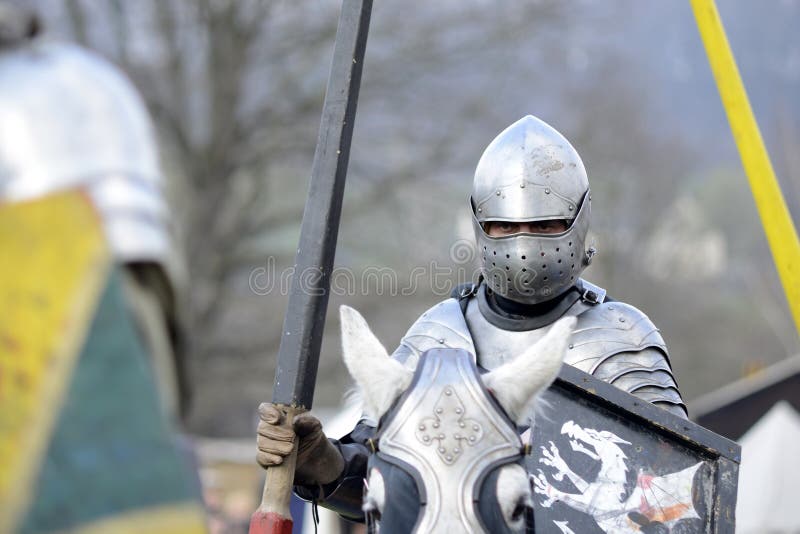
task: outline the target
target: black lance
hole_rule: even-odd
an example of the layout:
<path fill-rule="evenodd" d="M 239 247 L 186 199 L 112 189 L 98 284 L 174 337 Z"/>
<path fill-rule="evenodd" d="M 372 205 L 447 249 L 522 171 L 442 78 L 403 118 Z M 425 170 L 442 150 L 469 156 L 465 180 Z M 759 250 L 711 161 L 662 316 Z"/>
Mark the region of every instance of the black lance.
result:
<path fill-rule="evenodd" d="M 279 348 L 272 400 L 283 412 L 282 424 L 290 426 L 295 415 L 311 408 L 326 314 L 349 156 L 372 4 L 372 0 L 343 0 L 309 186 L 295 261 L 292 285 Z M 280 466 L 268 468 L 261 505 L 251 518 L 249 534 L 290 534 L 292 526 L 289 504 L 296 460 L 297 442 L 293 451 Z"/>

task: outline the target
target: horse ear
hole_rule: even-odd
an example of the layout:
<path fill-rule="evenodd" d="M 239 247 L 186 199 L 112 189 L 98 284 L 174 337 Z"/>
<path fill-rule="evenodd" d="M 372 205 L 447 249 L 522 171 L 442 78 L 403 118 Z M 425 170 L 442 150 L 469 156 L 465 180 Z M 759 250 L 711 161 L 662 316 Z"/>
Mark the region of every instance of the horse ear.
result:
<path fill-rule="evenodd" d="M 340 311 L 343 358 L 350 374 L 356 382 L 363 398 L 366 415 L 377 421 L 390 407 L 396 398 L 405 391 L 411 382 L 413 372 L 391 358 L 384 347 L 371 331 L 365 319 L 353 308 L 342 305 Z"/>
<path fill-rule="evenodd" d="M 530 413 L 530 405 L 536 395 L 548 387 L 553 382 L 561 367 L 565 354 L 570 335 L 577 321 L 576 317 L 567 317 L 556 322 L 542 339 L 526 351 L 511 361 L 482 376 L 484 383 L 494 394 L 500 404 L 517 424 L 523 424 Z"/>

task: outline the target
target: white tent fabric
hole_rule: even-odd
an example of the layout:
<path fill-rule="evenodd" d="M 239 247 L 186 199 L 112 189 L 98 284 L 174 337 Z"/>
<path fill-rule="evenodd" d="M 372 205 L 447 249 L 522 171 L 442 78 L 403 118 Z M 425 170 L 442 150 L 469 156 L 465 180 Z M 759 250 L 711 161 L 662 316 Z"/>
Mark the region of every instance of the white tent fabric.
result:
<path fill-rule="evenodd" d="M 742 462 L 740 467 L 738 496 L 736 512 L 737 534 L 800 534 L 800 416 L 787 401 L 779 401 L 739 440 L 742 447 Z"/>

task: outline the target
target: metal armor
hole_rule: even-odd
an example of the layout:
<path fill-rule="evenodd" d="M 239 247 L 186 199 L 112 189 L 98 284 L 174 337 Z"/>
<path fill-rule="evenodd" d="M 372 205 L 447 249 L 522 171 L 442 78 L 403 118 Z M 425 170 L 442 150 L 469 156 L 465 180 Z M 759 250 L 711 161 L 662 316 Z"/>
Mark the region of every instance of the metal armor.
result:
<path fill-rule="evenodd" d="M 19 201 L 40 197 L 56 191 L 80 187 L 87 191 L 100 215 L 108 241 L 117 258 L 124 262 L 149 262 L 161 265 L 175 284 L 176 264 L 170 234 L 167 208 L 162 193 L 163 179 L 160 171 L 153 128 L 143 102 L 132 85 L 119 69 L 95 54 L 76 46 L 35 40 L 0 49 L 0 198 L 6 201 Z"/>
<path fill-rule="evenodd" d="M 173 354 L 179 329 L 175 293 L 184 278 L 172 238 L 168 210 L 163 191 L 164 179 L 159 164 L 155 134 L 143 101 L 131 83 L 120 70 L 96 54 L 74 45 L 49 42 L 36 37 L 38 23 L 33 12 L 5 5 L 0 12 L 0 179 L 0 202 L 28 201 L 68 190 L 79 190 L 88 196 L 101 221 L 106 239 L 117 262 L 125 265 L 122 281 L 128 301 L 134 312 L 151 354 L 166 411 L 174 416 L 185 404 L 188 392 L 181 359 Z"/>
<path fill-rule="evenodd" d="M 658 330 L 644 313 L 632 306 L 621 302 L 605 302 L 605 291 L 583 280 L 578 280 L 584 295 L 591 290 L 594 299 L 577 298 L 562 315 L 577 315 L 578 320 L 564 361 L 625 391 L 685 417 L 685 408 L 669 365 L 667 348 Z M 512 330 L 497 326 L 490 309 L 481 305 L 487 287 L 483 284 L 467 305 L 466 314 L 462 313 L 459 303 L 456 299 L 445 300 L 424 313 L 409 329 L 393 356 L 412 365 L 423 351 L 437 347 L 463 348 L 477 355 L 477 365 L 491 370 L 536 342 L 542 337 L 551 323 L 527 330 Z"/>
<path fill-rule="evenodd" d="M 425 355 L 416 370 L 414 381 L 407 392 L 385 418 L 378 437 L 379 459 L 390 464 L 397 463 L 403 470 L 413 474 L 420 483 L 425 505 L 413 532 L 484 532 L 475 503 L 480 501 L 481 483 L 489 472 L 504 464 L 522 460 L 522 443 L 515 426 L 490 397 L 479 377 L 471 354 L 463 350 L 432 350 Z"/>
<path fill-rule="evenodd" d="M 489 286 L 500 295 L 518 302 L 534 304 L 552 299 L 572 286 L 589 263 L 594 252 L 585 250 L 590 217 L 590 194 L 586 170 L 577 152 L 561 134 L 544 122 L 530 115 L 514 123 L 496 137 L 485 150 L 476 168 L 471 199 L 474 231 L 482 260 L 482 270 Z M 554 235 L 522 234 L 491 238 L 484 230 L 484 223 L 495 221 L 524 222 L 563 219 L 570 224 L 564 233 Z"/>
<path fill-rule="evenodd" d="M 653 323 L 639 310 L 627 304 L 606 300 L 605 290 L 579 278 L 574 291 L 563 300 L 567 309 L 555 307 L 551 316 L 533 318 L 539 323 L 535 328 L 521 321 L 518 329 L 500 327 L 490 321 L 499 322 L 481 304 L 487 285 L 481 284 L 476 291 L 462 294 L 461 299 L 467 299 L 465 313 L 459 300 L 452 298 L 442 301 L 428 310 L 411 326 L 392 356 L 409 367 L 416 367 L 425 351 L 442 347 L 462 349 L 477 356 L 476 364 L 487 369 L 492 369 L 537 341 L 558 317 L 566 313 L 579 317 L 564 361 L 621 389 L 682 417 L 686 417 L 685 407 L 671 373 L 665 344 Z M 362 486 L 369 449 L 365 446 L 373 437 L 377 422 L 363 419 L 352 432 L 335 443 L 345 459 L 346 468 L 339 480 L 322 489 L 297 486 L 296 491 L 303 498 L 312 499 L 348 517 L 357 518 L 360 513 Z"/>

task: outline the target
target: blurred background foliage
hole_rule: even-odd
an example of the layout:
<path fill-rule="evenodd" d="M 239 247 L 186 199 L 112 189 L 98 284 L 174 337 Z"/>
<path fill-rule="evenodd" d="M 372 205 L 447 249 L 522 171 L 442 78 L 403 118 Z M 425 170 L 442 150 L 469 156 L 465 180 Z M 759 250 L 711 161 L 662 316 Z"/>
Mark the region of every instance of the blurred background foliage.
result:
<path fill-rule="evenodd" d="M 664 334 L 682 393 L 689 400 L 796 352 L 800 346 L 687 2 L 514 0 L 377 1 L 374 6 L 336 263 L 354 273 L 355 289 L 331 299 L 314 409 L 335 409 L 350 384 L 339 356 L 336 309 L 341 302 L 360 308 L 386 346 L 393 348 L 413 320 L 474 269 L 456 250 L 470 235 L 468 198 L 474 166 L 488 142 L 506 126 L 529 112 L 547 121 L 569 138 L 585 161 L 593 191 L 593 236 L 600 253 L 585 277 L 647 312 Z M 187 425 L 192 432 L 211 436 L 251 436 L 256 404 L 269 398 L 286 299 L 278 278 L 293 261 L 338 17 L 338 2 L 331 0 L 35 0 L 45 17 L 49 35 L 90 45 L 125 69 L 142 92 L 155 119 L 168 176 L 178 246 L 186 265 L 184 296 L 195 402 Z M 800 209 L 800 1 L 743 2 L 718 0 L 718 5 L 796 226 Z M 438 268 L 450 286 L 430 276 Z M 380 278 L 391 268 L 396 284 Z"/>

